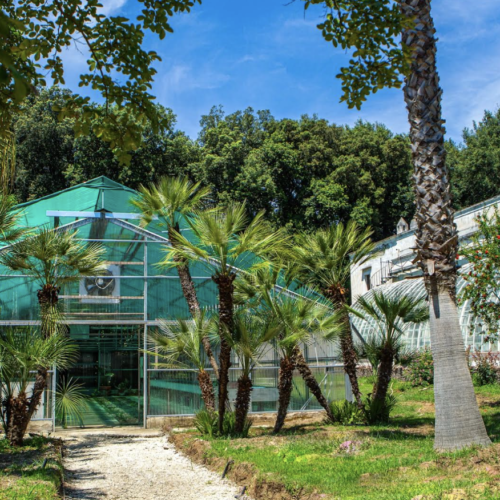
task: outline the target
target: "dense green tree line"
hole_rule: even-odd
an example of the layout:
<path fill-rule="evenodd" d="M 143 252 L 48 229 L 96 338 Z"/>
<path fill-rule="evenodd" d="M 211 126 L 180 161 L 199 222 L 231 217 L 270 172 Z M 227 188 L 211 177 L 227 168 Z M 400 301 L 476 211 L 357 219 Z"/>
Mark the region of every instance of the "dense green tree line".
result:
<path fill-rule="evenodd" d="M 210 187 L 214 202 L 245 201 L 253 214 L 262 208 L 275 226 L 309 230 L 336 222 L 354 219 L 363 227 L 373 226 L 376 240 L 393 234 L 399 217 L 411 218 L 413 214 L 413 193 L 411 187 L 411 164 L 409 143 L 406 136 L 394 134 L 382 125 L 359 122 L 354 127 L 338 126 L 315 116 L 303 116 L 300 120 L 276 119 L 267 111 L 246 110 L 227 115 L 218 106 L 201 118 L 201 132 L 195 141 L 176 129 L 176 117 L 170 109 L 158 109 L 170 125 L 164 133 L 156 134 L 137 122 L 144 139 L 128 165 L 119 164 L 109 146 L 94 134 L 75 138 L 72 118 L 59 119 L 55 109 L 68 98 L 69 91 L 55 87 L 42 90 L 38 96 L 30 96 L 14 124 L 16 139 L 16 177 L 14 193 L 20 202 L 37 198 L 102 175 L 134 188 L 158 180 L 161 176 L 183 174 Z M 500 170 L 500 113 L 486 113 L 484 120 L 464 133 L 464 145 L 448 144 L 456 207 L 461 208 L 500 193 L 500 175 L 492 175 Z"/>

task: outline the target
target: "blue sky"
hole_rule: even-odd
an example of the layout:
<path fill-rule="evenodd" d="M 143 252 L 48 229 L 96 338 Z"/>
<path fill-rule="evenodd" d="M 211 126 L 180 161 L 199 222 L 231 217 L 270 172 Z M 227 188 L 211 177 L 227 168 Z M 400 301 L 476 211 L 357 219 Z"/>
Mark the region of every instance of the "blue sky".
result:
<path fill-rule="evenodd" d="M 407 132 L 408 127 L 402 92 L 398 89 L 384 90 L 369 98 L 360 111 L 348 109 L 344 103 L 340 103 L 340 81 L 334 77 L 347 58 L 342 51 L 325 42 L 316 26 L 320 19 L 320 11 L 303 11 L 303 1 L 288 4 L 288 0 L 204 0 L 203 5 L 197 5 L 190 14 L 177 16 L 171 21 L 175 32 L 161 41 L 150 35 L 147 39 L 147 49 L 157 51 L 164 59 L 154 65 L 158 71 L 153 91 L 160 103 L 173 109 L 177 116 L 179 128 L 195 138 L 199 131 L 199 119 L 214 105 L 222 104 L 227 113 L 246 108 L 267 109 L 277 118 L 299 118 L 302 114 L 316 114 L 338 124 L 353 124 L 359 119 L 382 122 L 395 132 Z M 497 0 L 433 0 L 433 11 L 438 37 L 438 67 L 444 92 L 443 111 L 449 138 L 460 141 L 463 128 L 472 126 L 473 120 L 480 120 L 485 109 L 496 110 L 500 104 L 500 11 Z M 78 74 L 87 57 L 72 50 L 65 58 L 67 65 L 67 85 L 77 91 Z M 132 17 L 138 4 L 135 0 L 101 0 L 107 13 Z"/>

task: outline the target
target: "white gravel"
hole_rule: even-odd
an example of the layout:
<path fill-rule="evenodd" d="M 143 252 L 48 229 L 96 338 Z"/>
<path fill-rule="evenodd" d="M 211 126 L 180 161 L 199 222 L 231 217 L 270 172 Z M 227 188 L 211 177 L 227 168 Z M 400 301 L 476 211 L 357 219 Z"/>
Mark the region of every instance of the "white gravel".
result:
<path fill-rule="evenodd" d="M 165 437 L 143 437 L 137 436 L 125 437 L 90 435 L 70 436 L 65 440 L 66 452 L 64 461 L 65 469 L 65 491 L 66 499 L 83 499 L 87 500 L 102 499 L 125 500 L 233 500 L 241 489 L 202 466 L 192 463 L 190 459 L 177 452 Z"/>

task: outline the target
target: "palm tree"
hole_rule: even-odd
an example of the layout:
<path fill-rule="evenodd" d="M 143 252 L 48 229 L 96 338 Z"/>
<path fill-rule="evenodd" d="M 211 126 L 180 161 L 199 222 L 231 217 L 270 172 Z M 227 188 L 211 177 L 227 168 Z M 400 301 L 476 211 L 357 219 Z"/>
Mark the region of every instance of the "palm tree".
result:
<path fill-rule="evenodd" d="M 38 301 L 40 306 L 42 326 L 42 334 L 46 336 L 50 335 L 55 323 L 61 319 L 58 313 L 58 297 L 61 286 L 69 283 L 78 282 L 82 276 L 89 276 L 98 275 L 105 270 L 105 266 L 101 259 L 105 251 L 100 245 L 94 244 L 87 245 L 78 241 L 76 232 L 52 230 L 48 228 L 41 228 L 33 236 L 29 236 L 5 249 L 0 255 L 0 263 L 13 271 L 18 271 L 31 277 L 40 287 L 37 293 Z"/>
<path fill-rule="evenodd" d="M 282 294 L 275 297 L 268 293 L 264 299 L 278 326 L 277 345 L 281 355 L 278 386 L 279 392 L 278 411 L 273 433 L 278 433 L 284 424 L 292 392 L 293 372 L 295 368 L 299 370 L 306 383 L 327 413 L 328 417 L 333 421 L 333 417 L 327 401 L 324 397 L 318 384 L 300 351 L 299 344 L 309 342 L 313 336 L 319 334 L 333 336 L 333 332 L 338 330 L 338 319 L 332 313 L 331 309 L 320 301 L 316 301 L 301 297 L 294 297 Z"/>
<path fill-rule="evenodd" d="M 29 423 L 40 403 L 43 392 L 46 388 L 48 372 L 51 367 L 63 370 L 69 368 L 77 358 L 78 348 L 64 335 L 60 332 L 56 332 L 48 338 L 44 337 L 40 331 L 24 329 L 22 330 L 8 330 L 0 335 L 0 363 L 1 399 L 0 412 L 5 434 L 12 446 L 22 446 L 24 437 Z M 29 387 L 32 382 L 32 372 L 36 372 L 35 381 L 29 394 Z"/>
<path fill-rule="evenodd" d="M 202 207 L 203 201 L 210 195 L 210 188 L 200 187 L 200 183 L 193 183 L 186 177 L 169 177 L 165 176 L 156 184 L 152 184 L 148 187 L 140 186 L 138 190 L 140 194 L 130 202 L 142 212 L 142 223 L 145 227 L 152 222 L 156 216 L 161 224 L 166 230 L 170 243 L 174 248 L 177 244 L 176 235 L 180 233 L 181 221 L 186 219 L 190 213 Z M 177 253 L 174 257 L 175 264 L 179 277 L 182 291 L 192 317 L 196 317 L 200 311 L 199 303 L 187 260 Z M 208 338 L 203 338 L 203 346 L 216 376 L 218 380 L 219 372 L 217 362 L 212 352 Z"/>
<path fill-rule="evenodd" d="M 158 355 L 165 360 L 155 365 L 162 367 L 167 367 L 187 365 L 190 367 L 194 366 L 198 371 L 198 380 L 203 401 L 207 410 L 211 412 L 215 412 L 215 400 L 213 384 L 209 374 L 205 369 L 205 363 L 202 346 L 203 340 L 209 338 L 213 329 L 213 322 L 207 318 L 203 310 L 190 321 L 180 319 L 173 325 L 166 321 L 160 321 L 159 332 L 152 334 L 150 338 L 156 348 L 156 352 L 148 352 L 149 355 Z"/>
<path fill-rule="evenodd" d="M 302 234 L 297 237 L 297 243 L 294 248 L 294 257 L 297 275 L 302 282 L 317 289 L 340 311 L 343 319 L 344 328 L 340 336 L 340 346 L 343 358 L 344 368 L 349 378 L 358 406 L 363 410 L 363 402 L 357 379 L 357 358 L 352 337 L 349 319 L 349 314 L 345 307 L 348 301 L 347 287 L 350 277 L 351 266 L 359 266 L 368 259 L 375 246 L 371 239 L 372 232 L 369 228 L 361 229 L 353 220 L 345 225 L 341 223 L 328 228 L 319 230 L 312 234 Z"/>
<path fill-rule="evenodd" d="M 278 302 L 285 296 L 293 305 L 293 300 L 298 300 L 302 297 L 283 288 L 293 284 L 295 275 L 295 266 L 282 266 L 278 263 L 273 265 L 269 263 L 266 265 L 260 265 L 241 276 L 236 282 L 236 300 L 238 304 L 266 311 L 276 318 L 279 310 Z M 283 376 L 283 394 L 287 393 L 287 374 L 292 373 L 295 368 L 298 370 L 307 386 L 318 402 L 325 410 L 327 416 L 333 420 L 330 406 L 322 391 L 320 386 L 309 367 L 297 342 L 293 350 L 282 358 L 283 370 L 279 371 Z M 343 328 L 340 314 L 323 305 L 318 311 L 321 315 L 326 314 L 325 318 L 323 319 L 324 326 L 328 326 L 328 331 L 329 338 L 339 338 Z M 317 299 L 317 294 L 309 290 L 302 290 L 312 305 Z M 328 325 L 324 321 L 328 317 Z M 286 408 L 283 404 L 278 407 Z"/>
<path fill-rule="evenodd" d="M 377 370 L 377 376 L 372 395 L 372 401 L 378 401 L 382 408 L 385 404 L 386 398 L 391 379 L 394 360 L 403 347 L 401 339 L 404 332 L 403 327 L 405 323 L 420 323 L 429 320 L 428 307 L 422 299 L 416 299 L 412 297 L 399 295 L 391 296 L 375 291 L 370 298 L 363 296 L 358 299 L 353 308 L 347 308 L 350 312 L 365 320 L 375 324 L 376 330 L 373 335 L 375 341 L 369 345 L 376 350 L 375 357 L 379 363 L 373 368 Z"/>
<path fill-rule="evenodd" d="M 476 444 L 487 446 L 490 442 L 477 403 L 465 353 L 456 302 L 456 267 L 455 256 L 457 252 L 458 239 L 451 199 L 449 176 L 446 164 L 446 150 L 444 144 L 444 130 L 441 108 L 441 90 L 436 63 L 436 43 L 434 23 L 431 14 L 431 0 L 400 0 L 402 14 L 413 21 L 402 30 L 402 45 L 409 48 L 410 66 L 404 85 L 404 96 L 408 112 L 414 171 L 417 228 L 415 233 L 418 262 L 423 272 L 424 280 L 429 297 L 431 345 L 434 360 L 436 421 L 435 428 L 435 448 L 444 450 L 457 449 Z"/>
<path fill-rule="evenodd" d="M 236 313 L 234 319 L 234 331 L 226 333 L 226 340 L 235 353 L 239 361 L 241 368 L 241 374 L 238 380 L 238 386 L 235 407 L 235 415 L 236 419 L 235 430 L 236 434 L 241 434 L 243 431 L 250 404 L 252 387 L 252 382 L 250 377 L 251 371 L 270 347 L 271 340 L 274 339 L 278 332 L 277 325 L 261 316 L 258 311 L 245 311 L 243 310 Z"/>
<path fill-rule="evenodd" d="M 220 343 L 219 366 L 219 386 L 218 405 L 219 414 L 218 431 L 222 434 L 227 395 L 228 377 L 230 365 L 231 348 L 226 339 L 226 331 L 234 332 L 234 280 L 241 271 L 240 268 L 252 263 L 259 257 L 273 255 L 284 250 L 287 244 L 287 238 L 283 230 L 273 231 L 263 218 L 264 212 L 259 212 L 252 220 L 248 217 L 245 204 L 232 203 L 225 207 L 203 212 L 197 210 L 188 221 L 193 237 L 193 243 L 175 231 L 176 246 L 165 247 L 166 258 L 159 265 L 170 267 L 175 266 L 179 258 L 194 262 L 199 262 L 208 267 L 218 288 L 219 300 L 219 329 Z"/>

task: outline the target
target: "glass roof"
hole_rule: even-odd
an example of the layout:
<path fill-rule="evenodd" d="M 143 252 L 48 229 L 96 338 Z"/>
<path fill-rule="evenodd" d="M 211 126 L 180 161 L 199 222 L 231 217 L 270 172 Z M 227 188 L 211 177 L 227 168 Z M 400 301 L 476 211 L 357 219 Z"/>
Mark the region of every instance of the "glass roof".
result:
<path fill-rule="evenodd" d="M 469 301 L 465 301 L 459 307 L 460 322 L 465 345 L 479 350 L 486 351 L 492 350 L 497 351 L 499 348 L 499 341 L 493 343 L 485 342 L 483 338 L 486 333 L 479 321 L 475 320 L 471 313 Z M 368 292 L 365 296 L 369 298 L 373 295 L 374 291 L 381 292 L 389 296 L 402 295 L 407 295 L 417 298 L 426 298 L 427 294 L 422 277 L 412 278 L 386 284 L 375 288 Z M 429 322 L 418 324 L 409 324 L 405 325 L 405 331 L 403 339 L 407 347 L 411 349 L 419 349 L 430 345 L 430 339 Z M 351 314 L 352 324 L 365 340 L 375 333 L 375 324 L 370 320 L 364 320 Z M 466 282 L 462 279 L 461 274 L 466 273 L 470 270 L 471 264 L 466 264 L 460 268 L 457 280 L 457 296 L 459 296 L 462 289 Z M 356 303 L 352 306 L 356 309 Z"/>

